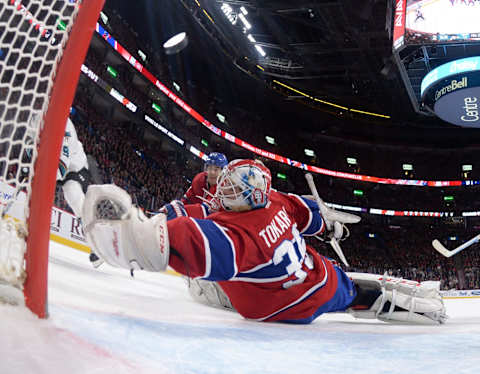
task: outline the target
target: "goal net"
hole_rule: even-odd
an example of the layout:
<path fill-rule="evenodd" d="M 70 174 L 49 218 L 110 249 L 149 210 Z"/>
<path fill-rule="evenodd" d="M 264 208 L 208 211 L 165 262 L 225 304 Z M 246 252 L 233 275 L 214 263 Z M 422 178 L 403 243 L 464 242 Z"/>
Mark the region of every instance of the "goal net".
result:
<path fill-rule="evenodd" d="M 0 301 L 11 303 L 23 303 L 40 317 L 46 317 L 48 251 L 51 210 L 54 196 L 55 178 L 66 121 L 84 58 L 104 0 L 0 0 Z"/>

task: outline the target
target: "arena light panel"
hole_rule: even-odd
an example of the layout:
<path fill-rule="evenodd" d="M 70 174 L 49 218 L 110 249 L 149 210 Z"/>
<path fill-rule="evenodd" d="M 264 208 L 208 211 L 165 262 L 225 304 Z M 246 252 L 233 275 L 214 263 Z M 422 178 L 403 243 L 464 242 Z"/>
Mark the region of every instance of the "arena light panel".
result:
<path fill-rule="evenodd" d="M 160 113 L 162 110 L 161 106 L 153 102 L 152 105 L 152 109 L 156 111 L 154 112 Z"/>
<path fill-rule="evenodd" d="M 107 71 L 112 77 L 116 78 L 118 77 L 118 73 L 113 67 L 109 66 L 107 66 Z"/>
<path fill-rule="evenodd" d="M 138 53 L 138 54 L 143 61 L 146 61 L 147 57 L 145 53 L 141 50 L 139 48 Z"/>
<path fill-rule="evenodd" d="M 106 24 L 108 23 L 108 19 L 109 19 L 107 15 L 103 12 L 100 12 L 100 17 L 103 23 Z"/>
<path fill-rule="evenodd" d="M 274 138 L 269 136 L 265 136 L 265 138 L 267 142 L 268 143 L 273 145 L 275 144 L 275 140 Z"/>
<path fill-rule="evenodd" d="M 216 116 L 220 122 L 225 123 L 226 117 L 223 115 L 219 113 L 216 113 Z"/>

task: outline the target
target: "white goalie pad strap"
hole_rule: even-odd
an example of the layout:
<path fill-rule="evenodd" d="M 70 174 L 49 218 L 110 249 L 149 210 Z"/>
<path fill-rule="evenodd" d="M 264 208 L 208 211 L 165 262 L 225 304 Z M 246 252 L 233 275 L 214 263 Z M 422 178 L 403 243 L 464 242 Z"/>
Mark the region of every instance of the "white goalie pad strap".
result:
<path fill-rule="evenodd" d="M 94 248 L 94 252 L 108 263 L 113 266 L 129 269 L 142 269 L 150 271 L 162 271 L 167 268 L 169 256 L 169 246 L 168 233 L 165 214 L 161 214 L 149 219 L 137 208 L 132 206 L 130 196 L 122 189 L 113 185 L 91 185 L 87 191 L 83 211 L 83 219 L 85 226 L 85 231 L 88 241 Z"/>
<path fill-rule="evenodd" d="M 398 278 L 372 274 L 362 273 L 346 273 L 357 286 L 367 289 L 377 289 L 382 291 L 382 293 L 369 310 L 358 310 L 350 309 L 349 312 L 357 318 L 377 318 L 384 321 L 394 322 L 394 321 L 426 324 L 439 323 L 443 323 L 447 318 L 443 301 L 439 292 L 439 286 L 440 282 L 429 281 L 420 283 L 419 282 Z M 391 306 L 388 311 L 384 311 L 384 306 L 389 301 Z M 395 311 L 395 305 L 406 311 Z"/>

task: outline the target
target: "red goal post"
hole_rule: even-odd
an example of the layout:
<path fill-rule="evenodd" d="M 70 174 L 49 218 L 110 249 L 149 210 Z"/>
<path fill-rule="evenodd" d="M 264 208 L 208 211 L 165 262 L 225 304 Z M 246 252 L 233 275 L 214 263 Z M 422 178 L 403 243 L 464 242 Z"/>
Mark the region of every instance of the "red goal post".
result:
<path fill-rule="evenodd" d="M 25 213 L 27 234 L 25 258 L 25 269 L 26 279 L 23 285 L 23 290 L 26 306 L 41 318 L 45 318 L 47 314 L 48 251 L 50 234 L 50 224 L 60 150 L 64 134 L 66 121 L 78 81 L 81 65 L 85 57 L 100 12 L 105 0 L 64 1 L 48 0 L 0 0 L 7 4 L 1 8 L 0 28 L 5 18 L 2 14 L 14 12 L 14 16 L 6 21 L 6 31 L 16 33 L 15 27 L 25 27 L 25 22 L 29 22 L 32 30 L 26 36 L 27 42 L 36 28 L 40 37 L 45 37 L 44 31 L 51 32 L 49 42 L 53 45 L 57 28 L 65 27 L 67 35 L 59 33 L 61 46 L 52 52 L 58 53 L 56 68 L 50 74 L 48 85 L 51 89 L 47 102 L 42 107 L 47 109 L 40 112 L 43 118 L 39 120 L 36 137 L 36 145 L 32 146 L 33 150 L 33 170 L 18 182 L 19 187 L 26 178 L 28 184 L 24 189 L 28 208 Z M 4 175 L 21 175 L 21 165 L 23 165 L 24 151 L 19 151 L 18 160 L 11 160 L 16 156 L 11 153 L 12 146 L 7 144 L 4 148 L 10 150 L 5 156 L 0 167 L 5 169 Z M 57 17 L 58 9 L 64 10 L 55 20 L 54 26 L 42 25 L 42 17 L 46 23 L 52 17 Z M 0 70 L 3 62 L 7 65 L 15 50 L 11 51 L 0 62 Z M 2 110 L 8 112 L 11 99 L 11 94 Z M 25 18 L 16 23 L 15 19 L 18 15 L 15 11 Z M 49 13 L 47 8 L 51 7 L 52 13 L 49 18 L 45 13 Z M 15 136 L 11 136 L 10 142 L 15 145 Z M 9 178 L 5 177 L 4 183 L 9 184 Z M 3 80 L 4 72 L 0 71 L 0 76 Z M 35 57 L 32 52 L 32 60 L 35 64 Z M 75 8 L 65 10 L 69 5 Z M 36 85 L 36 89 L 41 86 L 41 82 Z M 29 117 L 28 122 L 36 120 Z M 64 15 L 66 22 L 60 19 Z M 5 117 L 0 114 L 0 121 Z M 25 49 L 28 43 L 23 43 Z M 0 248 L 5 243 L 0 243 Z M 13 9 L 7 9 L 10 5 Z M 11 128 L 15 129 L 14 123 Z"/>

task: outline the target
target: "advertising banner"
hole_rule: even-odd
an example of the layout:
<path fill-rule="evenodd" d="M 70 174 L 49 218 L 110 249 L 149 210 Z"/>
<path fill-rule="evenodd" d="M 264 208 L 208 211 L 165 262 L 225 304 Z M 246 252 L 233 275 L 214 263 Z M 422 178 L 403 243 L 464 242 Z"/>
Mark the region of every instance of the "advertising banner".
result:
<path fill-rule="evenodd" d="M 480 290 L 448 290 L 446 291 L 440 291 L 441 296 L 446 299 L 465 298 L 480 298 Z"/>
<path fill-rule="evenodd" d="M 52 211 L 50 227 L 51 239 L 60 243 L 86 252 L 90 251 L 85 239 L 82 225 L 80 219 L 70 213 L 53 206 Z M 8 204 L 11 204 L 6 214 L 20 221 L 25 222 L 25 213 L 26 195 L 24 192 L 20 192 L 15 200 L 15 190 L 12 186 L 0 181 L 0 207 L 2 208 Z"/>
<path fill-rule="evenodd" d="M 400 48 L 404 43 L 405 26 L 406 4 L 406 0 L 395 0 L 394 21 L 393 26 L 394 24 L 393 31 L 393 47 L 395 50 Z"/>

